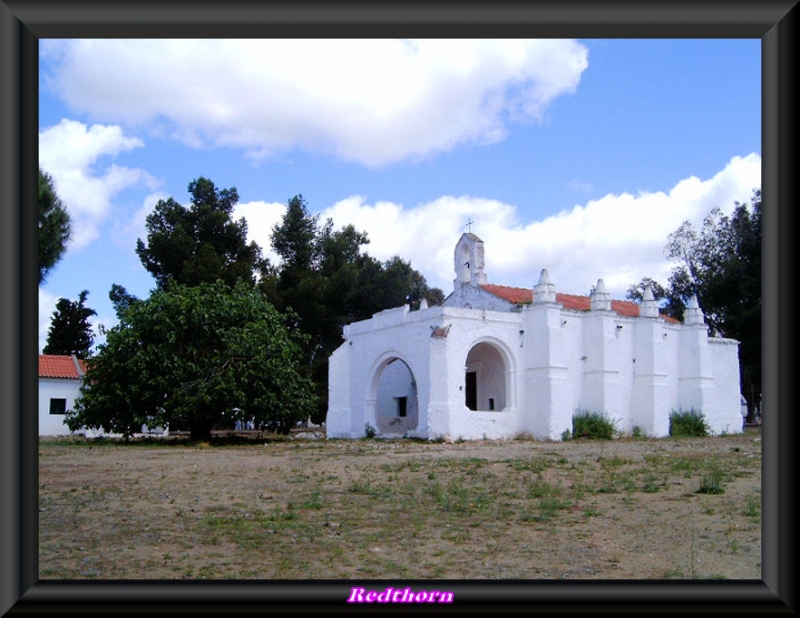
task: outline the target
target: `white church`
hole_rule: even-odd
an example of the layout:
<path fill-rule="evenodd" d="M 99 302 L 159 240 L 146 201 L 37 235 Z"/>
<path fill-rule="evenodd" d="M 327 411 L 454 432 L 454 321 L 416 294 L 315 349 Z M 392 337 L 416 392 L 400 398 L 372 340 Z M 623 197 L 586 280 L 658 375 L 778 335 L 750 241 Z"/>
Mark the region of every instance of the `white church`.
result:
<path fill-rule="evenodd" d="M 743 429 L 740 403 L 738 341 L 710 337 L 696 298 L 691 299 L 682 323 L 660 314 L 649 288 L 641 304 L 611 299 L 601 278 L 591 297 L 558 293 L 545 269 L 532 290 L 489 284 L 484 269 L 484 242 L 474 234 L 464 233 L 455 247 L 455 288 L 442 305 L 412 311 L 406 306 L 390 309 L 344 327 L 344 343 L 329 358 L 328 438 L 360 438 L 369 430 L 378 436 L 454 440 L 514 438 L 525 435 L 542 440 L 561 440 L 576 413 L 601 413 L 611 420 L 622 433 L 632 433 L 634 428 L 651 437 L 667 437 L 671 412 L 701 412 L 711 433 L 740 433 Z"/>

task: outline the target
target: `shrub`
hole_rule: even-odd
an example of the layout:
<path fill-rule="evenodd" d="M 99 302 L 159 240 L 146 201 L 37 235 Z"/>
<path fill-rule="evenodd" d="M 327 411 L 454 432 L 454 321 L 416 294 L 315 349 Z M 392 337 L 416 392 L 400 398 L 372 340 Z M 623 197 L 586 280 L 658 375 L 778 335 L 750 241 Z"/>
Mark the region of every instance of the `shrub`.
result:
<path fill-rule="evenodd" d="M 761 512 L 761 503 L 760 496 L 756 495 L 751 495 L 747 497 L 745 505 L 744 514 L 757 520 L 760 520 Z"/>
<path fill-rule="evenodd" d="M 674 437 L 703 437 L 708 435 L 708 427 L 705 422 L 704 417 L 701 413 L 692 410 L 687 412 L 673 412 L 670 416 L 670 435 Z"/>
<path fill-rule="evenodd" d="M 376 429 L 368 423 L 365 423 L 365 436 L 367 439 L 371 439 L 375 437 L 377 433 Z"/>
<path fill-rule="evenodd" d="M 717 470 L 711 470 L 709 473 L 703 476 L 699 487 L 695 493 L 716 495 L 723 494 L 725 490 L 722 485 L 723 475 L 721 471 Z"/>
<path fill-rule="evenodd" d="M 580 412 L 573 417 L 573 421 L 572 438 L 602 439 L 609 440 L 614 438 L 617 433 L 614 422 L 603 414 L 586 412 Z"/>

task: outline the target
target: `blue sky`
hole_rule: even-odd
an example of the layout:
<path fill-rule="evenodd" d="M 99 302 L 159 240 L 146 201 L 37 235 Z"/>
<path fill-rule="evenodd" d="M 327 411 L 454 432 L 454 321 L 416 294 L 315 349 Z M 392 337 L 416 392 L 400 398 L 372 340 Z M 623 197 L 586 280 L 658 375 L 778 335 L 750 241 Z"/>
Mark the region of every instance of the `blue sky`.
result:
<path fill-rule="evenodd" d="M 89 290 L 87 305 L 97 311 L 94 326 L 117 323 L 107 292 L 115 283 L 144 298 L 156 284 L 135 254 L 136 238 L 146 239 L 145 218 L 160 198 L 188 203 L 188 183 L 203 175 L 222 188 L 236 187 L 240 197 L 235 216 L 246 218 L 250 235 L 274 261 L 269 235 L 291 197 L 302 193 L 310 209 L 339 228 L 350 223 L 369 234 L 365 251 L 382 260 L 398 254 L 446 294 L 452 290 L 454 246 L 471 219 L 471 230 L 485 241 L 488 282 L 531 288 L 544 267 L 560 293 L 586 294 L 601 277 L 614 297 L 623 298 L 628 287 L 647 275 L 666 285 L 671 266 L 663 251 L 668 235 L 687 219 L 698 226 L 715 205 L 728 212 L 761 184 L 761 56 L 759 39 L 441 40 L 40 40 L 40 166 L 51 174 L 73 220 L 73 235 L 65 255 L 39 290 L 40 352 L 58 298 L 77 299 L 81 290 Z"/>

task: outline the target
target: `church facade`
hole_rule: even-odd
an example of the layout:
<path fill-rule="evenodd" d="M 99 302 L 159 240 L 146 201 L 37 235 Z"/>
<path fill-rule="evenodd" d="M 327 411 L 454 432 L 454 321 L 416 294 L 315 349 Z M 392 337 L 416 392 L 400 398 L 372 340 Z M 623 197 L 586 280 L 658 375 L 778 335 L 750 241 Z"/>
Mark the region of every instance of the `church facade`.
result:
<path fill-rule="evenodd" d="M 693 297 L 681 323 L 660 314 L 650 290 L 646 290 L 642 304 L 611 299 L 601 278 L 591 297 L 559 293 L 544 269 L 532 290 L 489 284 L 484 269 L 484 243 L 472 233 L 463 234 L 454 250 L 455 288 L 441 306 L 411 310 L 406 306 L 390 309 L 343 328 L 344 342 L 329 358 L 329 396 L 326 429 L 328 438 L 360 438 L 371 432 L 378 436 L 454 440 L 513 438 L 524 434 L 542 440 L 561 440 L 577 413 L 600 413 L 613 421 L 618 431 L 663 437 L 668 435 L 671 412 L 700 412 L 713 434 L 742 432 L 740 404 L 738 341 L 709 337 L 702 312 Z"/>

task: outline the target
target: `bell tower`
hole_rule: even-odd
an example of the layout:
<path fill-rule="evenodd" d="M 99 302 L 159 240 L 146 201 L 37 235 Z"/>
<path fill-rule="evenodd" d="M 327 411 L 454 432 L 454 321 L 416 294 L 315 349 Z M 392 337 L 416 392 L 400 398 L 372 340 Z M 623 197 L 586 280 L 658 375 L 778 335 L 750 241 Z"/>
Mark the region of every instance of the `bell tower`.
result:
<path fill-rule="evenodd" d="M 484 272 L 484 243 L 480 238 L 470 232 L 462 235 L 455 248 L 454 257 L 454 262 L 456 277 L 454 281 L 455 287 L 465 284 L 476 286 L 487 282 L 487 278 Z"/>

